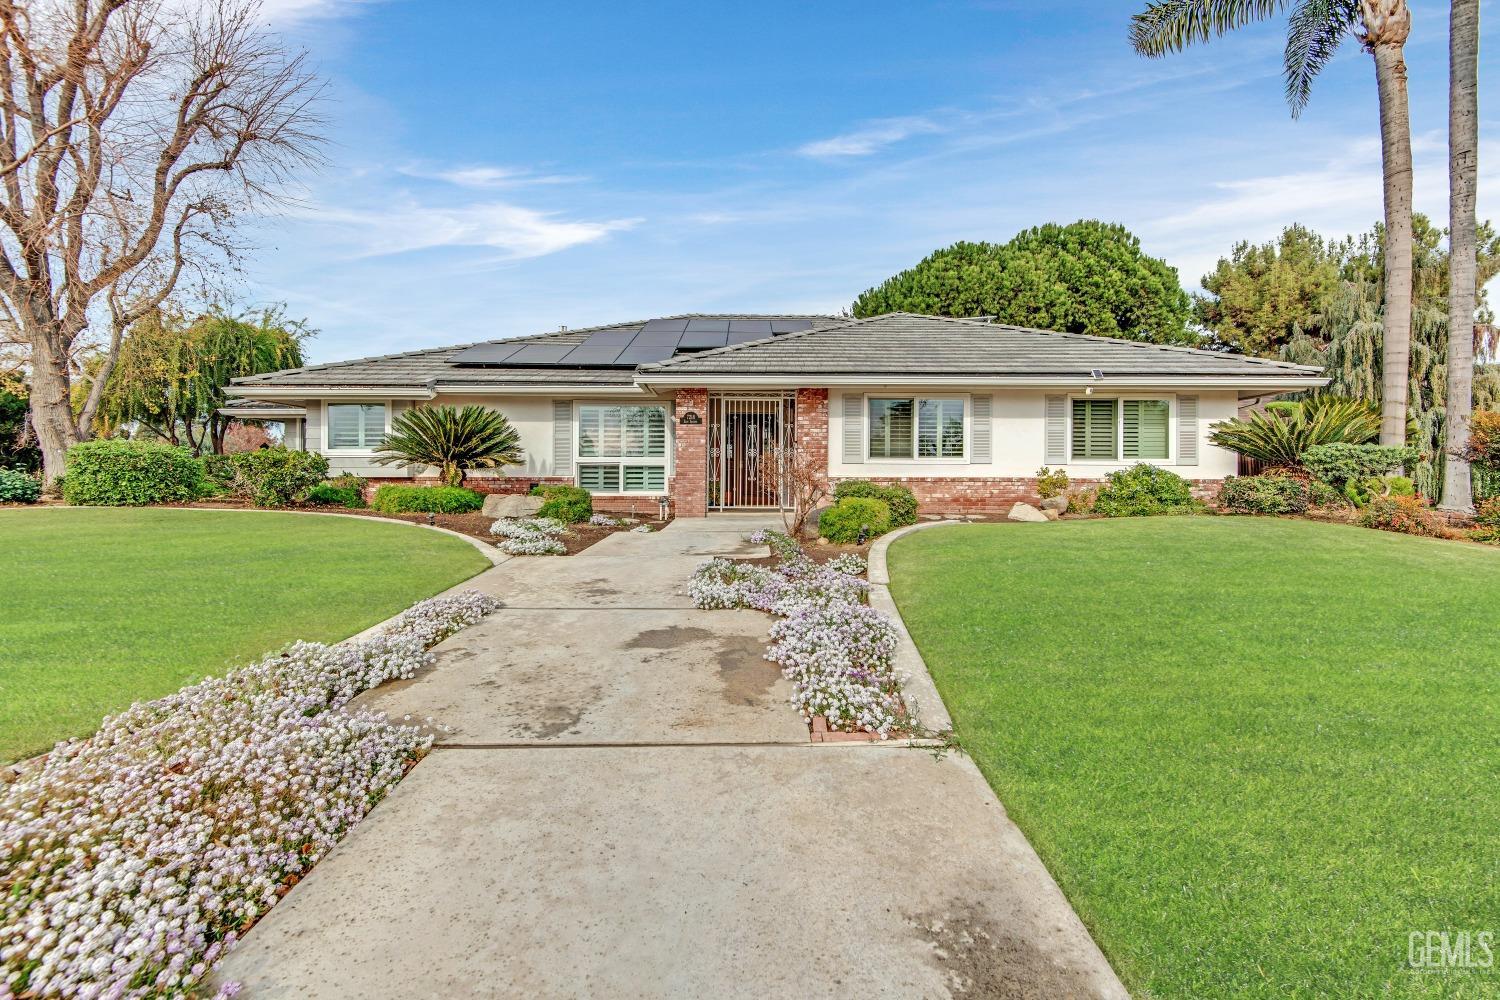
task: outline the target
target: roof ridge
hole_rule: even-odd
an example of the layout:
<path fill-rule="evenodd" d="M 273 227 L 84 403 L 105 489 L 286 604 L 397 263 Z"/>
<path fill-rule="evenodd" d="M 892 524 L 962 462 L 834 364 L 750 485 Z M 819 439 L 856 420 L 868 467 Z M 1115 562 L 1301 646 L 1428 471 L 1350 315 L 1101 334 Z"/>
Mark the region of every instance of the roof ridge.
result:
<path fill-rule="evenodd" d="M 1300 365 L 1275 359 L 1264 358 L 1233 352 L 1222 352 L 1174 344 L 1166 344 L 1071 331 L 1048 330 L 1011 324 L 992 323 L 987 325 L 1001 329 L 1045 335 L 1114 343 L 1130 347 L 1171 351 L 1215 358 L 1229 358 L 1296 370 L 1322 371 L 1320 367 Z"/>

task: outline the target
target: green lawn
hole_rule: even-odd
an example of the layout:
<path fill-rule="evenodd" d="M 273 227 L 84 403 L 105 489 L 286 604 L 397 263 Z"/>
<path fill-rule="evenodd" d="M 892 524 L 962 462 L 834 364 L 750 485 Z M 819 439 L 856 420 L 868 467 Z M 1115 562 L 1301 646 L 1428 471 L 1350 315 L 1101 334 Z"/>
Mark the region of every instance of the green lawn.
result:
<path fill-rule="evenodd" d="M 90 732 L 104 716 L 136 701 L 161 696 L 194 679 L 253 659 L 294 639 L 331 641 L 347 637 L 490 566 L 489 561 L 466 541 L 392 522 L 257 512 L 103 508 L 0 511 L 0 761 L 47 750 L 56 740 Z"/>
<path fill-rule="evenodd" d="M 1500 931 L 1500 550 L 1312 522 L 1243 518 L 1156 518 L 940 528 L 903 537 L 890 548 L 894 596 L 953 716 L 958 734 L 1137 998 L 1500 996 L 1500 969 L 1424 975 L 1407 969 L 1408 935 L 1415 931 Z"/>

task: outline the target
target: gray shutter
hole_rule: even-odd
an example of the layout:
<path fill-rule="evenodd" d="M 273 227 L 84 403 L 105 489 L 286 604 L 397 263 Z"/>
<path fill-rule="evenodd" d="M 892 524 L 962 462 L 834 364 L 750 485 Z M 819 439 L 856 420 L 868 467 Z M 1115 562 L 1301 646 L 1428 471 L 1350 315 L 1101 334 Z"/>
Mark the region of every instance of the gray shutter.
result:
<path fill-rule="evenodd" d="M 1180 395 L 1177 398 L 1178 424 L 1177 433 L 1177 465 L 1194 466 L 1199 465 L 1199 397 L 1195 395 L 1188 396 Z"/>
<path fill-rule="evenodd" d="M 843 463 L 864 463 L 864 451 L 863 444 L 865 411 L 863 394 L 844 393 L 843 398 Z"/>
<path fill-rule="evenodd" d="M 987 463 L 992 462 L 992 395 L 971 395 L 971 412 L 972 426 L 970 436 L 970 464 Z"/>
<path fill-rule="evenodd" d="M 573 469 L 572 415 L 573 409 L 571 400 L 554 399 L 553 406 L 553 474 L 557 476 L 572 476 Z"/>
<path fill-rule="evenodd" d="M 1049 466 L 1066 464 L 1068 455 L 1067 444 L 1067 397 L 1060 395 L 1047 395 L 1045 399 L 1045 452 L 1044 463 Z"/>

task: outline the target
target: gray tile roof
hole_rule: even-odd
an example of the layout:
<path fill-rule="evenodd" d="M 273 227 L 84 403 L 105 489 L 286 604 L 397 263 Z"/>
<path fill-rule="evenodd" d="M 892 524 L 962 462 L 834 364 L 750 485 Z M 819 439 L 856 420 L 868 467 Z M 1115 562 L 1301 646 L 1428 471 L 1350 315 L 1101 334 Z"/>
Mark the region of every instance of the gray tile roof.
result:
<path fill-rule="evenodd" d="M 640 376 L 731 375 L 1052 376 L 1087 376 L 1095 368 L 1109 376 L 1192 376 L 1307 377 L 1322 374 L 1319 368 L 1195 349 L 988 323 L 983 321 L 895 313 L 859 320 L 844 319 L 800 333 L 678 357 L 639 369 Z"/>
<path fill-rule="evenodd" d="M 508 367 L 461 367 L 450 362 L 452 357 L 462 351 L 487 343 L 543 342 L 550 345 L 577 346 L 594 333 L 605 330 L 638 328 L 648 321 L 633 321 L 495 341 L 486 341 L 298 368 L 235 379 L 233 389 L 250 395 L 257 386 L 367 388 L 533 385 L 562 384 L 632 385 L 635 372 L 629 368 Z M 666 319 L 756 320 L 807 319 L 822 324 L 836 320 L 826 315 L 686 314 Z"/>

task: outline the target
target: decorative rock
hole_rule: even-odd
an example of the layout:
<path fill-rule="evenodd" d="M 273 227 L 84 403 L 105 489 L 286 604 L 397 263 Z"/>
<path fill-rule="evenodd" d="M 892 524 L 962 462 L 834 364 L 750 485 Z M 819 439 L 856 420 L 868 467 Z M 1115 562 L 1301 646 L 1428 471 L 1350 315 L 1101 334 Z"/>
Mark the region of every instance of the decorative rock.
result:
<path fill-rule="evenodd" d="M 1069 501 L 1067 497 L 1059 495 L 1054 497 L 1046 498 L 1041 500 L 1040 506 L 1044 511 L 1049 510 L 1055 511 L 1059 514 L 1063 514 L 1067 512 L 1069 508 Z"/>
<path fill-rule="evenodd" d="M 1032 523 L 1045 523 L 1049 520 L 1041 511 L 1029 504 L 1017 502 L 1012 508 L 1008 515 L 1008 519 L 1012 521 Z"/>
<path fill-rule="evenodd" d="M 485 497 L 482 511 L 483 515 L 501 518 L 521 518 L 535 515 L 543 504 L 542 498 L 526 494 L 492 494 Z"/>
<path fill-rule="evenodd" d="M 817 540 L 817 544 L 821 546 L 825 546 L 830 544 L 829 539 L 820 536 Z"/>
<path fill-rule="evenodd" d="M 1058 511 L 1054 509 L 1048 508 L 1042 510 L 1042 513 L 1048 521 L 1056 521 L 1060 520 L 1060 515 Z"/>

